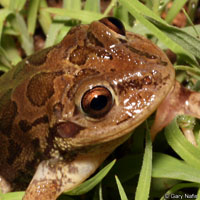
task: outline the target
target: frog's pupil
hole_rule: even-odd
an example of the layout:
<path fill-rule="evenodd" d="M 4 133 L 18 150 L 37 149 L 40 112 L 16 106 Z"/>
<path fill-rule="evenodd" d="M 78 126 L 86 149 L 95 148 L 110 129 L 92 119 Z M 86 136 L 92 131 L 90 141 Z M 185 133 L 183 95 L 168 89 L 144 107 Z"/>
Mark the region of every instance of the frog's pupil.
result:
<path fill-rule="evenodd" d="M 99 96 L 95 96 L 92 100 L 90 104 L 90 108 L 94 110 L 98 110 L 96 111 L 103 109 L 107 104 L 107 97 L 103 95 L 97 95 Z"/>

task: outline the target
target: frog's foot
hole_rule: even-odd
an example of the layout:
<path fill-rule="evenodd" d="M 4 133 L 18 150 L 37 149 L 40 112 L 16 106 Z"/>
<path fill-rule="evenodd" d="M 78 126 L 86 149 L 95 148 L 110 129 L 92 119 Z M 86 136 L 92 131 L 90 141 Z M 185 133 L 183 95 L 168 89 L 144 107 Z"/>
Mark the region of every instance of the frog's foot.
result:
<path fill-rule="evenodd" d="M 153 125 L 151 129 L 151 136 L 153 140 L 159 131 L 160 131 L 166 126 L 173 120 L 175 116 L 179 115 L 183 115 L 183 114 L 192 116 L 200 119 L 200 106 L 199 108 L 200 102 L 200 93 L 198 92 L 192 91 L 185 88 L 178 82 L 176 81 L 175 85 L 173 89 L 159 106 L 156 113 L 156 117 Z"/>
<path fill-rule="evenodd" d="M 0 174 L 0 192 L 2 193 L 6 193 L 11 191 L 12 189 L 12 188 L 9 182 L 7 182 Z"/>
<path fill-rule="evenodd" d="M 99 166 L 103 160 L 107 157 L 108 153 L 92 154 L 91 152 L 90 154 L 77 156 L 73 161 L 69 162 L 54 160 L 43 161 L 38 167 L 36 172 L 32 180 L 27 189 L 23 200 L 34 200 L 38 199 L 43 200 L 53 200 L 57 198 L 61 193 L 65 191 L 65 192 L 70 190 L 77 186 L 90 176 Z"/>

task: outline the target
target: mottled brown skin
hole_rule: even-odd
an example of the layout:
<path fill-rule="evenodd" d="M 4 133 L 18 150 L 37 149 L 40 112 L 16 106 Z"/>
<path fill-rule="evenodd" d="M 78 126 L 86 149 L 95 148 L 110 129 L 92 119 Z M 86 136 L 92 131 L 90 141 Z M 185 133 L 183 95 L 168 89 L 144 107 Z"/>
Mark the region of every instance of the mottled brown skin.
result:
<path fill-rule="evenodd" d="M 11 190 L 25 189 L 29 183 L 24 199 L 55 199 L 63 192 L 74 188 L 90 176 L 107 156 L 119 145 L 126 140 L 130 132 L 147 118 L 157 107 L 169 91 L 174 82 L 174 69 L 166 56 L 160 49 L 147 39 L 129 32 L 125 32 L 120 23 L 112 18 L 93 22 L 89 25 L 82 25 L 72 28 L 60 44 L 30 56 L 0 78 L 0 147 L 0 186 L 5 193 Z M 82 98 L 86 91 L 97 86 L 107 88 L 112 96 L 113 102 L 104 115 L 95 116 L 84 112 L 81 106 Z"/>

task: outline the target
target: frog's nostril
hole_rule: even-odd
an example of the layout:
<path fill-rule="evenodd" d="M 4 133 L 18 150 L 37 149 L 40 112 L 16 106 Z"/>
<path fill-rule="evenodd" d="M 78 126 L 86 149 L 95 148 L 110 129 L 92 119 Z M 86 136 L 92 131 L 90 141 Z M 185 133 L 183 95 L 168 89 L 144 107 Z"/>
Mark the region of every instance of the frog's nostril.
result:
<path fill-rule="evenodd" d="M 107 17 L 103 18 L 100 20 L 99 21 L 111 29 L 117 33 L 118 33 L 125 36 L 125 28 L 123 24 L 119 19 L 112 17 Z"/>

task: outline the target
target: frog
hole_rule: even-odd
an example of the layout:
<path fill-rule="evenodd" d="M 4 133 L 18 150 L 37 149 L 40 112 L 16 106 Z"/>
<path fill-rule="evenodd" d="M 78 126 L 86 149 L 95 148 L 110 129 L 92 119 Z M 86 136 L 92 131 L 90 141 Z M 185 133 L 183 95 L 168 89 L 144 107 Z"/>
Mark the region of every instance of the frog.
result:
<path fill-rule="evenodd" d="M 93 174 L 101 164 L 117 147 L 128 139 L 134 130 L 152 114 L 171 91 L 175 83 L 175 72 L 173 66 L 164 52 L 149 40 L 142 36 L 126 31 L 122 22 L 116 18 L 106 17 L 88 24 L 80 25 L 73 27 L 60 43 L 36 53 L 26 58 L 6 73 L 0 77 L 0 147 L 0 188 L 3 193 L 25 189 L 23 200 L 52 200 L 57 199 L 59 195 L 76 187 Z"/>

